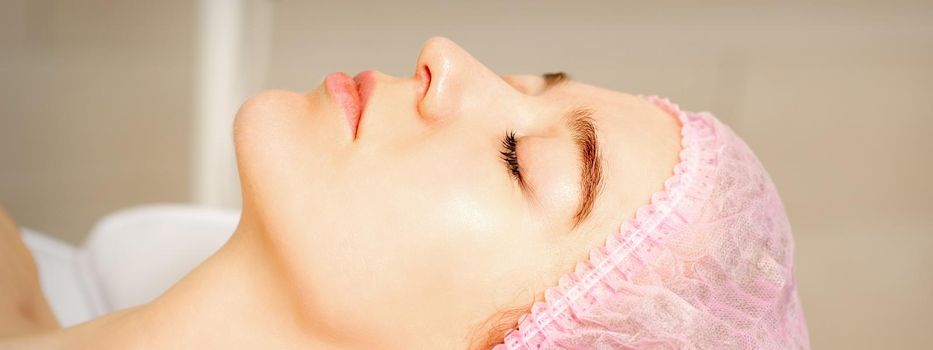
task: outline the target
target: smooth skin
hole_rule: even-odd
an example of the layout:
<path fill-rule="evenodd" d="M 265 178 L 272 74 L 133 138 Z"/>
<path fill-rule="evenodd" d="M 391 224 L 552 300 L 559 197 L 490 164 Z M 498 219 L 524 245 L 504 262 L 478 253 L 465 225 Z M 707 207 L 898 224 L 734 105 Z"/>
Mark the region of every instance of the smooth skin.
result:
<path fill-rule="evenodd" d="M 0 206 L 0 316 L 0 339 L 8 337 L 56 329 L 58 324 L 41 292 L 36 264 L 21 238 L 21 234 L 18 228 L 4 208 Z"/>
<path fill-rule="evenodd" d="M 501 310 L 527 306 L 616 231 L 671 176 L 681 146 L 677 119 L 638 97 L 568 80 L 547 88 L 543 77 L 528 75 L 498 76 L 448 39 L 434 38 L 424 43 L 414 70 L 431 73 L 426 87 L 423 73 L 401 78 L 376 73 L 376 87 L 363 112 L 358 136 L 354 141 L 341 110 L 321 85 L 306 93 L 267 91 L 248 100 L 237 113 L 234 134 L 243 195 L 242 220 L 229 243 L 156 301 L 71 328 L 12 340 L 11 346 L 83 348 L 154 348 L 474 349 L 489 336 L 489 317 Z M 579 106 L 591 110 L 599 142 L 603 179 L 592 213 L 578 225 L 572 221 L 580 203 L 580 156 L 563 116 Z M 501 158 L 502 140 L 508 132 L 515 132 L 522 181 L 517 181 Z"/>

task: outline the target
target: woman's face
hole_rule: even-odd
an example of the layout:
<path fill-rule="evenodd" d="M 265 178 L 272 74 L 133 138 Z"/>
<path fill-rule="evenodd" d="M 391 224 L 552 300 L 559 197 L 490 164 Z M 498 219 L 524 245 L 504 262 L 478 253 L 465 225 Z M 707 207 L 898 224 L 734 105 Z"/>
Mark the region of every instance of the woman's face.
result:
<path fill-rule="evenodd" d="M 307 93 L 272 91 L 253 96 L 238 112 L 235 125 L 236 148 L 244 198 L 243 222 L 264 232 L 316 323 L 333 337 L 355 336 L 382 343 L 412 338 L 437 344 L 466 341 L 473 329 L 498 310 L 528 304 L 598 246 L 656 192 L 671 173 L 679 150 L 679 131 L 675 119 L 637 97 L 589 86 L 555 76 L 497 75 L 451 41 L 439 38 L 427 41 L 418 56 L 413 76 L 394 77 L 375 72 L 362 74 L 359 127 L 354 133 L 356 86 L 333 75 Z M 508 147 L 514 134 L 514 152 Z M 350 92 L 338 86 L 346 83 Z"/>

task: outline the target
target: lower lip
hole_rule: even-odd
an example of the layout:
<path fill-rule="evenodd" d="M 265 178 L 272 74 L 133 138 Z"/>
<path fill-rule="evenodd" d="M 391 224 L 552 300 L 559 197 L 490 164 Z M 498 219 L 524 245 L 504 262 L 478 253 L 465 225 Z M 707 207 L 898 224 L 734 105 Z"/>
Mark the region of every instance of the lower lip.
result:
<path fill-rule="evenodd" d="M 325 79 L 325 86 L 328 92 L 342 110 L 348 123 L 352 138 L 356 139 L 358 127 L 362 114 L 362 108 L 365 100 L 361 97 L 360 86 L 351 78 L 347 74 L 340 72 L 329 74 Z"/>

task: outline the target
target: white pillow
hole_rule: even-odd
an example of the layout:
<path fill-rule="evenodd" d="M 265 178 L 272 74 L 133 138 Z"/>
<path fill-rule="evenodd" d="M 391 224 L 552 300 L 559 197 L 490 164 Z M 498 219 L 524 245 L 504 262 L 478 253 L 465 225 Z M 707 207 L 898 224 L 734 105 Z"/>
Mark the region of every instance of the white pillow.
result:
<path fill-rule="evenodd" d="M 44 291 L 54 312 L 64 327 L 107 313 L 151 301 L 192 270 L 223 245 L 236 228 L 240 217 L 238 211 L 182 205 L 165 204 L 136 207 L 118 211 L 103 218 L 95 225 L 83 245 L 77 248 L 28 229 L 23 230 L 24 238 L 36 258 Z"/>

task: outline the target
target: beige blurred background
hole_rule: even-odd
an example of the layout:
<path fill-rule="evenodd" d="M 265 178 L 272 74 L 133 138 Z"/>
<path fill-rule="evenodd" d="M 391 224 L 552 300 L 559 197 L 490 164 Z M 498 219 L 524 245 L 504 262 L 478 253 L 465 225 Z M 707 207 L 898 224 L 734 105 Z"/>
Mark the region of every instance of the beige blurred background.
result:
<path fill-rule="evenodd" d="M 635 2 L 505 1 L 339 2 L 249 0 L 155 1 L 103 1 L 0 0 L 0 201 L 21 224 L 78 243 L 98 218 L 119 208 L 150 202 L 187 202 L 234 208 L 239 205 L 229 128 L 236 106 L 251 94 L 265 88 L 310 89 L 329 71 L 375 68 L 394 75 L 411 75 L 420 44 L 434 34 L 452 38 L 498 73 L 534 73 L 563 70 L 583 81 L 629 92 L 665 95 L 691 110 L 709 110 L 734 127 L 758 153 L 780 189 L 796 233 L 799 286 L 814 349 L 929 348 L 933 342 L 933 168 L 933 3 L 926 1 L 643 1 Z"/>

